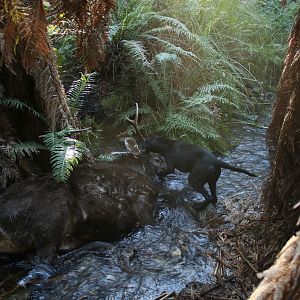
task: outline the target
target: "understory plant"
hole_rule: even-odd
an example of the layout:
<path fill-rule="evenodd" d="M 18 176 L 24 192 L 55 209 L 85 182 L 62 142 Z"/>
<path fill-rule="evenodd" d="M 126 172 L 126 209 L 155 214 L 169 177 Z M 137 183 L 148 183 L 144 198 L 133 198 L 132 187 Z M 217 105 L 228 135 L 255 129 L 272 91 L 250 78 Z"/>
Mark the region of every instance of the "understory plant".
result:
<path fill-rule="evenodd" d="M 74 134 L 82 132 L 80 129 L 66 128 L 56 131 L 50 131 L 40 136 L 41 142 L 31 141 L 19 141 L 12 137 L 0 137 L 0 166 L 1 164 L 0 181 L 1 187 L 4 188 L 10 183 L 18 179 L 21 175 L 22 170 L 30 172 L 29 166 L 26 162 L 28 158 L 31 159 L 41 151 L 48 151 L 50 154 L 50 163 L 52 167 L 52 174 L 56 181 L 61 182 L 66 182 L 74 167 L 80 160 L 87 150 L 85 144 L 78 139 L 74 138 Z M 84 99 L 93 87 L 93 79 L 96 74 L 85 74 L 73 83 L 68 93 L 68 102 L 72 113 L 75 118 L 83 102 L 83 97 Z M 25 109 L 29 111 L 36 117 L 42 120 L 43 123 L 47 120 L 38 112 L 25 103 L 17 99 L 9 98 L 5 98 L 0 96 L 0 106 L 9 107 L 23 111 Z"/>
<path fill-rule="evenodd" d="M 114 117 L 117 123 L 125 122 L 127 118 L 135 115 L 134 103 L 138 101 L 140 108 L 140 126 L 147 134 L 154 131 L 173 137 L 186 139 L 220 151 L 224 150 L 222 142 L 232 119 L 245 115 L 258 104 L 249 95 L 260 91 L 264 84 L 274 84 L 281 63 L 284 46 L 281 42 L 276 43 L 275 35 L 271 22 L 272 18 L 266 19 L 266 9 L 261 1 L 215 0 L 187 0 L 183 1 L 175 0 L 162 1 L 146 0 L 141 1 L 131 0 L 127 1 L 119 0 L 110 29 L 110 42 L 108 48 L 108 60 L 106 66 L 112 74 L 115 90 L 110 96 L 102 100 L 102 104 L 108 114 Z"/>
<path fill-rule="evenodd" d="M 25 141 L 25 142 L 16 140 L 12 137 L 1 138 L 0 143 L 0 160 L 1 164 L 0 181 L 2 188 L 5 188 L 9 183 L 18 179 L 21 175 L 22 170 L 30 173 L 30 167 L 26 162 L 28 158 L 31 159 L 42 150 L 50 151 L 50 161 L 52 168 L 53 177 L 59 182 L 65 182 L 70 175 L 74 167 L 82 157 L 86 149 L 83 143 L 76 139 L 70 137 L 73 133 L 77 131 L 70 128 L 66 128 L 60 131 L 51 131 L 41 135 L 42 143 L 33 141 Z M 19 109 L 28 108 L 34 115 L 42 118 L 39 112 L 36 111 L 24 103 L 17 99 L 5 98 L 0 100 L 0 105 L 12 107 Z"/>

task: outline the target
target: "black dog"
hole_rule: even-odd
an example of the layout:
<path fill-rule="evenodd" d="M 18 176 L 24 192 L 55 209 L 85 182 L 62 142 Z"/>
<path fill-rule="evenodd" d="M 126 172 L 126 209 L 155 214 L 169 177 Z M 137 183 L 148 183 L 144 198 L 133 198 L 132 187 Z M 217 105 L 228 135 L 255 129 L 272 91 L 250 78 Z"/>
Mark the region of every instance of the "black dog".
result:
<path fill-rule="evenodd" d="M 256 177 L 257 176 L 245 170 L 233 166 L 217 158 L 210 152 L 198 146 L 157 136 L 146 138 L 143 144 L 143 148 L 147 151 L 161 154 L 165 158 L 167 166 L 166 171 L 157 175 L 166 176 L 167 174 L 174 173 L 175 169 L 176 169 L 182 172 L 190 172 L 188 179 L 189 184 L 197 191 L 201 193 L 205 198 L 205 202 L 211 202 L 215 205 L 217 201 L 216 188 L 216 183 L 221 173 L 221 168 L 223 168 L 238 172 L 247 174 L 247 175 Z M 204 186 L 207 182 L 211 191 L 211 195 L 207 192 Z"/>

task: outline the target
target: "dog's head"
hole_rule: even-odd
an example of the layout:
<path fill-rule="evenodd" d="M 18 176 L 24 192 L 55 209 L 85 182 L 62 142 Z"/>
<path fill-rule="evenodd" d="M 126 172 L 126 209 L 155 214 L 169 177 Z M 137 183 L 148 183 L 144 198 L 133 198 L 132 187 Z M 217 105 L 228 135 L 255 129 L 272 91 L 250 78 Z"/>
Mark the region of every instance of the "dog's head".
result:
<path fill-rule="evenodd" d="M 146 152 L 152 152 L 162 154 L 164 154 L 167 150 L 172 140 L 167 139 L 159 136 L 152 136 L 145 139 L 141 146 Z"/>

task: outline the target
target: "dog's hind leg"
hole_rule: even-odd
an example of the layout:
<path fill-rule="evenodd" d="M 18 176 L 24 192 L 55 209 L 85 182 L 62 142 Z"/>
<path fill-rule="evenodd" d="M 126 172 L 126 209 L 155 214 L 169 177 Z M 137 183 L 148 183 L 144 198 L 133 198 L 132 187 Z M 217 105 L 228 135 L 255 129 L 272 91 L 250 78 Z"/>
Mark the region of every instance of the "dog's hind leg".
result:
<path fill-rule="evenodd" d="M 191 187 L 195 189 L 197 191 L 201 193 L 204 197 L 206 202 L 210 202 L 212 201 L 212 197 L 209 194 L 204 187 L 205 183 L 207 183 L 207 180 L 200 171 L 201 170 L 197 170 L 197 168 L 194 168 L 190 174 L 189 173 L 188 181 Z"/>
<path fill-rule="evenodd" d="M 211 193 L 211 201 L 214 206 L 216 206 L 217 201 L 216 186 L 216 182 L 209 182 L 209 184 L 208 182 Z"/>

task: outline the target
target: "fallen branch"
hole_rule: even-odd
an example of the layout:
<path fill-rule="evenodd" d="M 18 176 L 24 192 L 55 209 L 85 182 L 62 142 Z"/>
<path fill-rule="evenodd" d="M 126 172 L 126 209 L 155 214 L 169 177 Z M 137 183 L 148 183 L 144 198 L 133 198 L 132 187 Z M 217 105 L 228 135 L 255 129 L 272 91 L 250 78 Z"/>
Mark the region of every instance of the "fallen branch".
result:
<path fill-rule="evenodd" d="M 258 273 L 258 271 L 250 262 L 243 254 L 236 246 L 236 249 L 239 254 L 246 262 L 255 273 Z"/>
<path fill-rule="evenodd" d="M 175 292 L 172 292 L 170 293 L 165 292 L 158 297 L 153 300 L 164 300 L 172 296 L 175 296 Z"/>
<path fill-rule="evenodd" d="M 74 134 L 79 133 L 91 130 L 91 127 L 87 128 L 79 129 L 74 129 L 70 130 L 70 133 L 72 134 L 76 133 Z"/>

